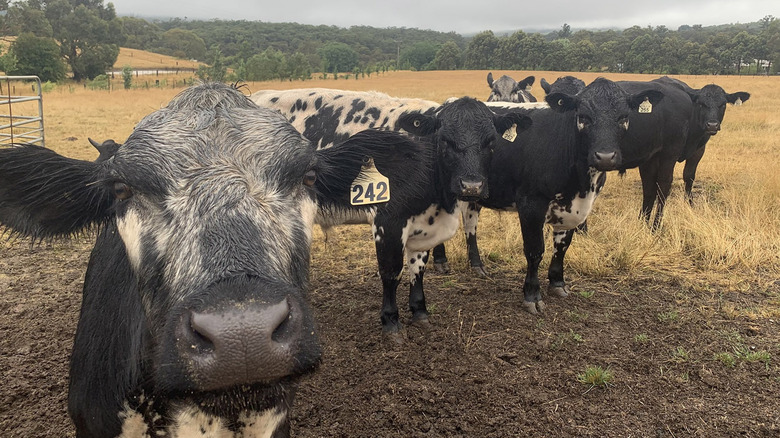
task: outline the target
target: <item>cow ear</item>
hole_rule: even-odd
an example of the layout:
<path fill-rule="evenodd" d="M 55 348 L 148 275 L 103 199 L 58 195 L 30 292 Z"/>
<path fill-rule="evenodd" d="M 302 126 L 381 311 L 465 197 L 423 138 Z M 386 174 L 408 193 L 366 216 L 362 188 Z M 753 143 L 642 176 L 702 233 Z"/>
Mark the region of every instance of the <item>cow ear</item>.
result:
<path fill-rule="evenodd" d="M 636 94 L 632 95 L 628 98 L 628 104 L 631 110 L 637 110 L 642 103 L 646 100 L 650 102 L 650 104 L 654 105 L 661 101 L 664 97 L 663 93 L 657 90 L 651 90 L 646 90 Z"/>
<path fill-rule="evenodd" d="M 732 104 L 740 104 L 746 101 L 750 98 L 750 94 L 746 92 L 734 92 L 736 93 L 727 94 L 727 101 Z"/>
<path fill-rule="evenodd" d="M 427 136 L 432 134 L 437 130 L 438 126 L 437 127 L 438 120 L 436 117 L 428 115 L 427 115 L 417 111 L 401 115 L 398 120 L 398 127 L 414 135 L 421 136 Z"/>
<path fill-rule="evenodd" d="M 576 96 L 572 96 L 564 93 L 552 93 L 554 94 L 547 95 L 545 99 L 548 104 L 549 104 L 550 108 L 558 112 L 563 112 L 570 111 L 576 109 L 577 105 L 577 100 Z"/>
<path fill-rule="evenodd" d="M 545 94 L 549 94 L 551 89 L 551 84 L 548 82 L 547 82 L 545 78 L 543 78 L 540 80 L 540 84 L 545 93 Z"/>
<path fill-rule="evenodd" d="M 492 88 L 493 82 L 494 82 L 492 72 L 489 72 L 487 76 L 487 82 L 490 88 Z"/>
<path fill-rule="evenodd" d="M 535 82 L 535 77 L 533 76 L 529 76 L 524 79 L 518 83 L 518 88 L 530 91 L 534 82 Z"/>
<path fill-rule="evenodd" d="M 13 233 L 38 239 L 69 236 L 103 223 L 111 217 L 114 198 L 99 176 L 103 165 L 99 163 L 72 159 L 61 156 L 48 149 L 32 145 L 18 145 L 13 147 L 0 149 L 0 225 Z"/>
<path fill-rule="evenodd" d="M 514 125 L 516 125 L 516 132 L 521 132 L 529 128 L 532 124 L 532 119 L 525 115 L 517 113 L 508 113 L 506 114 L 494 116 L 494 124 L 498 133 L 504 133 Z"/>

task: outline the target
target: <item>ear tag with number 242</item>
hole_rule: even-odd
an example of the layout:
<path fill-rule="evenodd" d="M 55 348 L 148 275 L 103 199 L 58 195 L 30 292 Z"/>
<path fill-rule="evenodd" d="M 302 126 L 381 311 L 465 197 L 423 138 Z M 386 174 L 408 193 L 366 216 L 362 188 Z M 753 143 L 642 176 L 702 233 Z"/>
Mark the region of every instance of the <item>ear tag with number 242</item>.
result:
<path fill-rule="evenodd" d="M 386 202 L 390 200 L 390 192 L 389 179 L 377 170 L 371 157 L 363 165 L 361 171 L 352 183 L 351 188 L 350 201 L 351 205 L 366 205 Z"/>

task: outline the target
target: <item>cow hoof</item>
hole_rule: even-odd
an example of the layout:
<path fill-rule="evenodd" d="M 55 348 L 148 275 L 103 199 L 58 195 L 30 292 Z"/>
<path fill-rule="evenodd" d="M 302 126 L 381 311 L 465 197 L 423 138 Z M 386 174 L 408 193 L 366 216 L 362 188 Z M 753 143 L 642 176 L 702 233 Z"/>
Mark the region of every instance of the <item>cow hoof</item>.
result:
<path fill-rule="evenodd" d="M 473 272 L 477 277 L 482 278 L 487 278 L 489 277 L 487 272 L 484 268 L 484 266 L 472 266 L 471 268 Z"/>
<path fill-rule="evenodd" d="M 570 289 L 568 285 L 560 286 L 554 286 L 550 285 L 548 292 L 552 295 L 563 298 L 567 297 L 570 293 Z"/>
<path fill-rule="evenodd" d="M 409 325 L 418 329 L 426 333 L 431 331 L 433 328 L 433 326 L 429 319 L 427 315 L 423 316 L 415 317 L 410 321 Z"/>
<path fill-rule="evenodd" d="M 400 346 L 404 344 L 404 339 L 402 334 L 398 331 L 394 331 L 390 332 L 383 332 L 383 341 L 392 345 L 396 346 Z"/>
<path fill-rule="evenodd" d="M 434 272 L 438 274 L 448 274 L 452 271 L 448 262 L 443 262 L 441 263 L 434 263 Z"/>

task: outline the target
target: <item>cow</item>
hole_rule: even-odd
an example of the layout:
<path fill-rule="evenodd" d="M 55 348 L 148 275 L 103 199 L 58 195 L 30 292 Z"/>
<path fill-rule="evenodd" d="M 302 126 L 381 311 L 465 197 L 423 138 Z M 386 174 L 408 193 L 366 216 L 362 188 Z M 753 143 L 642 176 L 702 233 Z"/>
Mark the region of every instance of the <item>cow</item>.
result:
<path fill-rule="evenodd" d="M 400 317 L 397 305 L 396 294 L 404 264 L 407 263 L 410 281 L 409 307 L 412 325 L 426 329 L 431 328 L 423 288 L 423 279 L 429 249 L 452 237 L 458 228 L 461 206 L 469 201 L 487 197 L 490 189 L 486 174 L 495 145 L 504 133 L 516 125 L 517 132 L 527 128 L 530 119 L 511 111 L 496 116 L 484 103 L 468 97 L 453 99 L 442 105 L 417 99 L 394 98 L 382 93 L 319 89 L 264 91 L 251 95 L 254 102 L 277 109 L 305 136 L 325 149 L 331 141 L 349 135 L 353 130 L 369 128 L 381 130 L 405 131 L 428 146 L 429 153 L 414 158 L 422 163 L 429 163 L 431 169 L 423 179 L 409 174 L 406 178 L 407 183 L 425 190 L 421 193 L 397 196 L 376 209 L 371 220 L 379 270 L 383 288 L 383 301 L 380 317 L 383 333 L 394 342 L 402 342 Z M 323 212 L 329 224 L 343 222 L 345 216 L 337 211 Z"/>
<path fill-rule="evenodd" d="M 468 204 L 462 212 L 462 217 L 467 247 L 467 257 L 471 270 L 476 276 L 485 278 L 489 276 L 481 259 L 477 241 L 477 226 L 481 209 L 479 203 L 473 202 Z M 572 76 L 559 77 L 552 85 L 542 77 L 541 85 L 546 94 L 558 92 L 574 95 L 586 87 L 585 82 Z M 444 244 L 439 244 L 432 250 L 435 271 L 446 274 L 451 271 Z M 488 106 L 503 105 L 498 102 L 515 102 L 510 96 L 493 93 L 490 98 L 497 97 Z M 549 108 L 546 102 L 541 102 L 522 105 L 525 109 L 538 108 Z M 580 231 L 587 232 L 587 222 L 583 222 L 576 228 Z"/>
<path fill-rule="evenodd" d="M 0 225 L 6 232 L 38 241 L 96 230 L 97 236 L 85 276 L 82 305 L 71 359 L 68 409 L 78 437 L 151 436 L 290 436 L 289 413 L 297 380 L 317 368 L 321 355 L 317 328 L 307 301 L 311 233 L 317 207 L 367 209 L 349 204 L 351 186 L 369 162 L 393 181 L 427 169 L 408 157 L 419 155 L 419 145 L 394 132 L 366 131 L 328 149 L 318 150 L 275 111 L 258 107 L 233 86 L 207 82 L 181 91 L 167 106 L 144 117 L 124 143 L 104 142 L 98 161 L 73 160 L 36 145 L 18 145 L 0 148 Z"/>
<path fill-rule="evenodd" d="M 727 103 L 740 104 L 749 99 L 750 94 L 745 92 L 727 93 L 719 86 L 710 84 L 696 91 L 678 79 L 663 77 L 649 82 L 635 81 L 619 81 L 618 85 L 630 92 L 653 88 L 661 90 L 667 97 L 658 107 L 652 106 L 652 117 L 632 116 L 631 127 L 622 147 L 624 162 L 620 170 L 638 167 L 642 184 L 643 199 L 640 215 L 649 224 L 652 211 L 657 201 L 656 213 L 650 228 L 657 230 L 661 223 L 665 201 L 670 191 L 676 162 L 685 161 L 683 174 L 686 198 L 692 200 L 692 188 L 697 166 L 704 153 L 707 141 L 720 130 Z"/>
<path fill-rule="evenodd" d="M 487 82 L 491 90 L 491 92 L 487 100 L 489 102 L 497 101 L 518 102 L 537 102 L 537 99 L 529 92 L 535 80 L 535 76 L 529 76 L 519 82 L 504 74 L 498 79 L 494 81 L 492 71 L 487 74 Z"/>
<path fill-rule="evenodd" d="M 513 140 L 502 138 L 496 148 L 489 172 L 490 196 L 477 201 L 478 206 L 499 210 L 515 210 L 519 216 L 527 267 L 523 288 L 523 308 L 534 315 L 545 308 L 538 277 L 538 268 L 544 252 L 544 225 L 549 223 L 553 227 L 554 250 L 548 272 L 549 294 L 566 297 L 570 289 L 564 278 L 564 256 L 571 242 L 575 229 L 586 220 L 598 195 L 606 180 L 606 172 L 619 169 L 622 163 L 621 143 L 629 127 L 629 117 L 636 112 L 645 99 L 654 104 L 665 98 L 658 90 L 647 90 L 631 95 L 611 81 L 599 78 L 578 93 L 553 92 L 545 97 L 548 107 L 494 101 L 488 105 L 494 112 L 519 111 L 532 119 L 531 127 Z M 472 267 L 475 259 L 481 265 L 476 238 L 476 221 L 465 223 L 469 257 Z"/>

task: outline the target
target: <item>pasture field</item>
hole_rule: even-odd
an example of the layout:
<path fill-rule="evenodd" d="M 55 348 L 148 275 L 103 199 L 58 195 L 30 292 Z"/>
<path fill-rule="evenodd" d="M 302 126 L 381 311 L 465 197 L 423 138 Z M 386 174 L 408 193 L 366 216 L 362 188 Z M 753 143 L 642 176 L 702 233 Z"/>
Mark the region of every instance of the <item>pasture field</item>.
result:
<path fill-rule="evenodd" d="M 479 229 L 480 247 L 490 278 L 475 278 L 468 269 L 463 236 L 456 236 L 447 246 L 453 273 L 426 276 L 427 299 L 435 329 L 426 334 L 410 327 L 402 347 L 383 342 L 378 317 L 382 294 L 368 226 L 339 227 L 327 242 L 317 229 L 312 254 L 311 299 L 321 330 L 324 354 L 321 370 L 301 383 L 293 412 L 294 437 L 687 437 L 780 436 L 780 122 L 776 102 L 780 101 L 780 77 L 678 76 L 694 88 L 717 82 L 728 92 L 747 91 L 752 96 L 744 105 L 728 107 L 721 132 L 711 140 L 698 170 L 693 208 L 683 201 L 682 166 L 678 166 L 662 228 L 654 235 L 638 218 L 642 193 L 636 168 L 621 177 L 612 172 L 589 220 L 590 234 L 575 236 L 566 260 L 566 273 L 573 292 L 568 298 L 548 297 L 546 313 L 535 317 L 522 311 L 522 280 L 526 268 L 517 214 L 483 211 Z M 66 411 L 68 361 L 77 319 L 84 273 L 94 235 L 35 245 L 16 238 L 0 243 L 0 437 L 74 437 Z M 142 117 L 166 104 L 181 89 L 167 88 L 96 91 L 64 86 L 43 94 L 47 146 L 72 158 L 93 159 L 98 155 L 86 139 L 123 141 Z M 442 101 L 448 97 L 468 95 L 484 99 L 489 93 L 485 71 L 390 72 L 359 79 L 248 83 L 245 90 L 321 87 L 381 91 L 393 95 Z M 493 71 L 493 75 L 537 76 L 532 93 L 541 99 L 540 78 L 551 81 L 566 73 Z M 606 74 L 612 80 L 649 80 L 658 76 Z M 549 244 L 540 271 L 544 277 L 551 250 Z M 598 74 L 574 73 L 588 83 Z M 398 304 L 403 310 L 406 300 L 402 291 Z"/>

